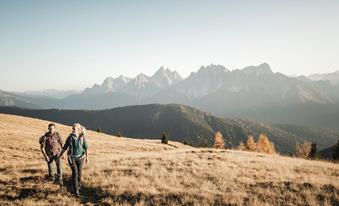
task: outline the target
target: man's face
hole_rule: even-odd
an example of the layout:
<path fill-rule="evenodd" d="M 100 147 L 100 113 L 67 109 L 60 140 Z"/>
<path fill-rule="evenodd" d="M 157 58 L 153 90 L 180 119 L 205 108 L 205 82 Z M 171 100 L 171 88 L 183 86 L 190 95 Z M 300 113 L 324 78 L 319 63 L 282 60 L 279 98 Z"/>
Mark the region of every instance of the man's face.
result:
<path fill-rule="evenodd" d="M 55 131 L 55 126 L 50 126 L 48 129 L 50 133 L 54 133 Z"/>
<path fill-rule="evenodd" d="M 79 134 L 79 129 L 80 131 L 79 127 L 73 126 L 72 129 L 72 133 L 75 134 Z"/>

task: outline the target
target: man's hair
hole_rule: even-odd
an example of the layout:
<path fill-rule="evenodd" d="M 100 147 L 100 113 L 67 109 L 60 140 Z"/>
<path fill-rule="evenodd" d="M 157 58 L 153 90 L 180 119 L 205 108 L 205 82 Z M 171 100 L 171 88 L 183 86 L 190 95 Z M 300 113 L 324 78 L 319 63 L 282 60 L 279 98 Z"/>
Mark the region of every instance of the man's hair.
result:
<path fill-rule="evenodd" d="M 57 126 L 53 123 L 50 123 L 48 126 L 48 128 L 54 127 Z"/>
<path fill-rule="evenodd" d="M 74 122 L 73 127 L 78 128 L 81 130 L 81 124 L 79 123 L 75 123 Z"/>

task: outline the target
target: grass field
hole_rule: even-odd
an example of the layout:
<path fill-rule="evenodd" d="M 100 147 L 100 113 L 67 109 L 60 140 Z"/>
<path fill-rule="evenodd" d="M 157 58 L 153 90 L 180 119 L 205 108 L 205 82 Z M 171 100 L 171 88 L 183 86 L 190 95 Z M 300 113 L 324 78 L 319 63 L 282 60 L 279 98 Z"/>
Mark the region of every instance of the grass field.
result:
<path fill-rule="evenodd" d="M 164 145 L 155 140 L 141 140 L 117 137 L 92 132 L 88 134 L 90 162 L 84 167 L 82 196 L 76 199 L 69 191 L 70 186 L 68 180 L 71 173 L 67 163 L 63 160 L 65 186 L 61 188 L 57 185 L 51 183 L 46 180 L 47 168 L 40 151 L 38 141 L 39 137 L 46 131 L 48 122 L 40 120 L 9 115 L 0 114 L 0 205 L 138 205 L 339 205 L 339 165 L 327 162 L 313 161 L 280 156 L 276 155 L 272 156 L 263 154 L 238 151 L 194 148 L 170 140 L 169 145 Z M 67 126 L 57 124 L 57 129 L 65 139 L 72 129 Z"/>

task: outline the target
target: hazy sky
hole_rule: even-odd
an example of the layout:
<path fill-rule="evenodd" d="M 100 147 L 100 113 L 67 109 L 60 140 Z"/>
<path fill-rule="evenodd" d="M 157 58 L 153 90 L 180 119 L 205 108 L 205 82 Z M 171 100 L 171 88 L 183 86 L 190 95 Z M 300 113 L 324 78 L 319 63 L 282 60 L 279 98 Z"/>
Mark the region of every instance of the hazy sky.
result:
<path fill-rule="evenodd" d="M 339 69 L 339 1 L 318 0 L 296 1 L 210 1 L 169 0 L 145 1 L 140 0 L 130 1 L 73 1 L 69 0 L 61 1 L 30 1 L 0 0 L 0 90 L 16 91 L 31 90 L 41 90 L 53 88 L 62 89 L 82 89 L 95 83 L 101 83 L 106 76 L 114 76 L 122 74 L 133 77 L 141 72 L 150 75 L 163 65 L 177 71 L 185 77 L 202 65 L 221 64 L 230 69 L 241 68 L 266 62 L 270 64 L 273 70 L 288 74 L 304 74 L 330 72 Z"/>

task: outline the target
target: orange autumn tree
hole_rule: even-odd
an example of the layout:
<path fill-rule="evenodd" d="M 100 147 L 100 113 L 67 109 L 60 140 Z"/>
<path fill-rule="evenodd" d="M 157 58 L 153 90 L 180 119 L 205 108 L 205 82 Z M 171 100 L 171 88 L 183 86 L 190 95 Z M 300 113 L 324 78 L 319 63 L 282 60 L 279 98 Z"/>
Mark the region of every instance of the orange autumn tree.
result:
<path fill-rule="evenodd" d="M 261 133 L 257 142 L 255 142 L 254 138 L 252 135 L 248 136 L 248 138 L 245 144 L 244 145 L 241 141 L 238 147 L 238 150 L 248 151 L 264 153 L 269 154 L 276 154 L 276 151 L 273 143 L 269 140 L 267 136 Z"/>
<path fill-rule="evenodd" d="M 219 149 L 224 149 L 225 147 L 223 138 L 221 132 L 217 131 L 214 136 L 214 148 Z"/>
<path fill-rule="evenodd" d="M 265 153 L 270 154 L 275 154 L 276 152 L 274 145 L 268 138 L 266 135 L 262 134 L 260 134 L 259 138 L 256 144 L 257 150 L 257 152 Z"/>
<path fill-rule="evenodd" d="M 248 135 L 247 143 L 246 141 L 245 147 L 247 151 L 256 151 L 256 144 L 253 136 L 251 134 L 249 137 Z"/>

